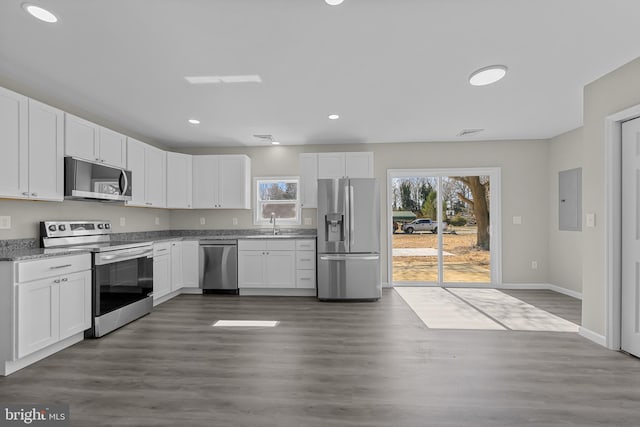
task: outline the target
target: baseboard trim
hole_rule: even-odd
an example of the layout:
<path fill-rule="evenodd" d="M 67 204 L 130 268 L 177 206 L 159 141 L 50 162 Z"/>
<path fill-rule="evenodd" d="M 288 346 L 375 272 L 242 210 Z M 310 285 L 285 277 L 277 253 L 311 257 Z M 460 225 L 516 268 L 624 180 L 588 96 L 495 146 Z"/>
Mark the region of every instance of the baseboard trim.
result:
<path fill-rule="evenodd" d="M 604 347 L 606 347 L 606 337 L 581 326 L 580 326 L 578 331 L 579 335 L 591 341 Z"/>
<path fill-rule="evenodd" d="M 542 290 L 550 290 L 572 297 L 577 299 L 582 300 L 582 293 L 548 283 L 504 283 L 497 289 L 510 289 L 515 290 L 519 289 Z"/>

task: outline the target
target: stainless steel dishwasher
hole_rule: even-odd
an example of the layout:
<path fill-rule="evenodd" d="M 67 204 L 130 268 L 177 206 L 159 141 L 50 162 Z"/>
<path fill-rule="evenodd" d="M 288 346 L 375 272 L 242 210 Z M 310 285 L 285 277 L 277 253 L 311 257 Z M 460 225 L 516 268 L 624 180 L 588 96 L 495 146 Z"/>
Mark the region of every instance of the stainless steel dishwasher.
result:
<path fill-rule="evenodd" d="M 215 293 L 238 294 L 237 253 L 237 240 L 201 240 L 199 250 L 200 262 L 199 283 L 204 293 Z"/>

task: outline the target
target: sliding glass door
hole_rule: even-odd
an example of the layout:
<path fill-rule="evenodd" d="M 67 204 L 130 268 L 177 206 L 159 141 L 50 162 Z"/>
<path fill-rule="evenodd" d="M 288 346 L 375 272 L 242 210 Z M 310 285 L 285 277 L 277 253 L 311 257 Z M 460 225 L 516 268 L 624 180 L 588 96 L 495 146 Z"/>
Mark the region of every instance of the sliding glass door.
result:
<path fill-rule="evenodd" d="M 390 243 L 390 281 L 394 284 L 405 284 L 446 286 L 456 284 L 498 284 L 500 280 L 499 245 L 499 208 L 497 195 L 499 190 L 499 169 L 489 169 L 405 170 L 389 171 L 389 215 L 392 220 Z"/>

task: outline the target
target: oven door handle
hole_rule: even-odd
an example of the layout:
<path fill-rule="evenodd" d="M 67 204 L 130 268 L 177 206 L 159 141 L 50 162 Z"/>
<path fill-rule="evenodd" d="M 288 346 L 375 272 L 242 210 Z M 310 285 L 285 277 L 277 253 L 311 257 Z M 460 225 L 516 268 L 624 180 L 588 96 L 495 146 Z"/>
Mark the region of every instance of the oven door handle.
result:
<path fill-rule="evenodd" d="M 101 265 L 113 263 L 126 260 L 152 256 L 152 249 L 144 249 L 135 251 L 118 254 L 110 254 L 98 255 L 96 258 L 96 265 Z"/>

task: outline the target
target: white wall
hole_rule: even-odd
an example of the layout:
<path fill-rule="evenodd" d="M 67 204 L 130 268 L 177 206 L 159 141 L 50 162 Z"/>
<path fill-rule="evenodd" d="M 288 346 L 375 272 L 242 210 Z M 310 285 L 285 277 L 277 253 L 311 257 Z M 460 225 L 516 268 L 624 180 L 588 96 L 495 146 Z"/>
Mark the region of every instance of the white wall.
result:
<path fill-rule="evenodd" d="M 547 283 L 549 266 L 548 249 L 548 172 L 549 142 L 545 140 L 529 141 L 510 141 L 385 144 L 373 144 L 255 147 L 181 150 L 193 154 L 248 154 L 252 159 L 252 176 L 287 175 L 298 175 L 298 154 L 302 152 L 374 151 L 375 175 L 381 182 L 382 237 L 383 259 L 387 256 L 386 251 L 389 228 L 386 217 L 386 169 L 448 168 L 463 167 L 500 167 L 502 175 L 503 229 L 503 283 Z M 252 228 L 251 212 L 238 210 L 226 211 L 175 211 L 171 213 L 171 229 L 228 228 Z M 315 220 L 316 210 L 305 209 L 302 217 L 311 217 Z M 522 216 L 522 225 L 513 225 L 512 216 Z M 200 227 L 198 219 L 205 215 L 206 225 Z M 533 260 L 538 261 L 538 269 L 532 270 L 530 266 Z M 239 226 L 232 226 L 233 217 L 238 217 Z M 385 262 L 382 273 L 385 281 L 387 274 Z"/>
<path fill-rule="evenodd" d="M 559 203 L 558 189 L 558 173 L 565 170 L 577 168 L 582 166 L 582 154 L 583 148 L 582 127 L 553 138 L 550 142 L 548 165 L 549 171 L 549 263 L 549 282 L 553 285 L 581 294 L 582 290 L 582 231 L 559 231 L 558 207 Z"/>
<path fill-rule="evenodd" d="M 73 201 L 55 202 L 8 200 L 0 200 L 0 216 L 11 215 L 11 230 L 0 229 L 0 239 L 39 238 L 39 222 L 45 220 L 67 220 L 82 219 L 111 220 L 113 227 L 113 233 L 143 231 L 168 230 L 170 215 L 169 210 L 129 207 L 125 207 L 121 205 L 97 202 Z M 125 217 L 126 227 L 120 227 L 120 217 Z M 158 217 L 160 224 L 155 226 L 155 217 Z"/>
<path fill-rule="evenodd" d="M 604 224 L 605 200 L 605 163 L 604 134 L 606 117 L 636 105 L 640 104 L 640 57 L 586 86 L 584 92 L 584 118 L 583 137 L 584 141 L 583 158 L 583 224 L 585 213 L 595 213 L 595 228 L 583 227 L 583 291 L 582 326 L 597 334 L 604 335 L 605 329 L 606 280 L 605 273 L 605 229 Z"/>

